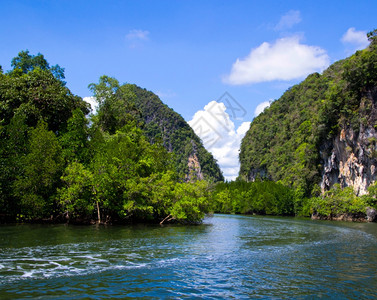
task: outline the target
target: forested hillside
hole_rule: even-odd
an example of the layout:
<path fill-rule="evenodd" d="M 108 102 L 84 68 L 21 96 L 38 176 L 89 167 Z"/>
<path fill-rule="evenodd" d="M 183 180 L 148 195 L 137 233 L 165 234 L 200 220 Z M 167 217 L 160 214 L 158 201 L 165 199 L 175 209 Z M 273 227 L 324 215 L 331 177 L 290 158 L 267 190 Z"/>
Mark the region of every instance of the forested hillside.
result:
<path fill-rule="evenodd" d="M 136 107 L 141 110 L 141 114 L 145 123 L 145 132 L 151 142 L 153 143 L 161 139 L 166 149 L 170 152 L 176 153 L 177 159 L 177 168 L 189 178 L 205 179 L 214 182 L 223 181 L 224 179 L 221 171 L 216 161 L 210 152 L 205 149 L 199 137 L 195 134 L 193 130 L 183 118 L 177 113 L 161 102 L 157 95 L 133 85 L 133 90 L 136 95 Z"/>
<path fill-rule="evenodd" d="M 101 78 L 99 84 L 90 85 L 99 102 L 98 113 L 88 120 L 89 106 L 81 98 L 72 94 L 64 81 L 64 69 L 57 65 L 51 67 L 41 53 L 35 56 L 23 50 L 12 62 L 12 70 L 5 73 L 0 68 L 0 220 L 5 221 L 42 221 L 87 223 L 92 222 L 106 223 L 127 222 L 200 222 L 208 208 L 209 187 L 207 181 L 197 180 L 199 176 L 184 177 L 191 174 L 178 170 L 184 162 L 188 163 L 188 155 L 195 154 L 199 158 L 203 150 L 198 139 L 179 116 L 155 99 L 155 104 L 146 100 L 154 95 L 133 85 L 119 85 L 116 80 L 105 76 Z M 206 151 L 202 159 L 204 179 L 223 179 L 217 165 Z M 182 151 L 189 143 L 194 147 L 176 155 L 175 151 Z M 183 146 L 173 144 L 178 137 L 183 140 Z M 177 137 L 168 137 L 168 129 L 171 134 L 176 133 Z M 172 145 L 169 153 L 163 146 Z"/>
<path fill-rule="evenodd" d="M 91 84 L 90 87 L 99 102 L 99 122 L 105 126 L 106 130 L 113 132 L 122 127 L 129 120 L 131 115 L 136 120 L 139 127 L 142 128 L 151 143 L 161 142 L 169 152 L 174 152 L 176 157 L 176 167 L 181 176 L 189 180 L 204 179 L 212 182 L 223 181 L 223 176 L 219 167 L 212 155 L 204 148 L 200 139 L 182 117 L 166 105 L 162 103 L 158 96 L 151 92 L 132 84 L 126 84 L 120 85 L 116 79 L 106 76 L 102 76 L 98 84 Z"/>
<path fill-rule="evenodd" d="M 301 83 L 287 90 L 281 98 L 273 102 L 270 107 L 254 119 L 241 145 L 240 160 L 241 166 L 239 178 L 248 181 L 267 178 L 274 181 L 278 181 L 295 189 L 297 198 L 314 197 L 324 194 L 335 185 L 335 191 L 339 191 L 338 184 L 341 188 L 352 187 L 357 195 L 365 195 L 369 186 L 376 182 L 377 152 L 377 40 L 376 30 L 367 34 L 370 41 L 369 47 L 344 60 L 336 62 L 321 74 L 316 73 L 309 76 Z"/>

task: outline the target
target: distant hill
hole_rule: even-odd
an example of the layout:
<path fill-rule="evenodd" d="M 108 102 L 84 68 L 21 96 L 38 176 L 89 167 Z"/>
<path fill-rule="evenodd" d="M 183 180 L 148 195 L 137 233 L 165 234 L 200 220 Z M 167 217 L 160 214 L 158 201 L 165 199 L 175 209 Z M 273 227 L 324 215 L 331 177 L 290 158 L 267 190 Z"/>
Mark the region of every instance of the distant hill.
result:
<path fill-rule="evenodd" d="M 145 133 L 153 144 L 157 139 L 161 139 L 166 149 L 170 152 L 174 152 L 177 157 L 177 166 L 179 171 L 184 173 L 188 177 L 195 177 L 199 179 L 205 179 L 213 181 L 223 181 L 224 179 L 220 169 L 216 161 L 211 154 L 204 147 L 200 139 L 180 114 L 177 113 L 162 102 L 157 95 L 147 90 L 134 85 L 130 85 L 136 96 L 135 101 L 136 107 L 140 110 L 142 118 L 145 123 Z"/>
<path fill-rule="evenodd" d="M 151 143 L 161 142 L 169 152 L 174 152 L 176 159 L 176 165 L 178 173 L 187 180 L 205 179 L 213 182 L 223 181 L 223 176 L 219 167 L 216 161 L 213 157 L 204 147 L 199 137 L 195 134 L 193 130 L 181 116 L 162 102 L 154 93 L 133 84 L 126 84 L 120 85 L 116 79 L 106 76 L 101 76 L 99 84 L 91 84 L 90 87 L 96 97 L 99 101 L 98 120 L 104 130 L 112 134 L 126 124 L 132 120 L 137 122 Z"/>

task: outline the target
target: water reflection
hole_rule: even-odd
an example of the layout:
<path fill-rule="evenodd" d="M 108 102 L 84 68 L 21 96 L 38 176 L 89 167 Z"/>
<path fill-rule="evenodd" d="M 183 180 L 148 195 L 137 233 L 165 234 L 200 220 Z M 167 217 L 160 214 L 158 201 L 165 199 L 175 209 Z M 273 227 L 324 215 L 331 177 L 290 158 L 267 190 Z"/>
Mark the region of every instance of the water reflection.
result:
<path fill-rule="evenodd" d="M 0 298 L 18 297 L 16 298 L 50 296 L 80 298 L 101 296 L 118 297 L 179 298 L 183 297 L 224 298 L 275 297 L 279 298 L 306 297 L 357 297 L 366 298 L 372 296 L 377 287 L 376 273 L 377 261 L 377 224 L 359 224 L 324 222 L 283 218 L 228 216 L 220 215 L 206 220 L 202 226 L 154 226 L 150 225 L 126 226 L 71 226 L 59 225 L 49 226 L 29 225 L 0 227 Z"/>

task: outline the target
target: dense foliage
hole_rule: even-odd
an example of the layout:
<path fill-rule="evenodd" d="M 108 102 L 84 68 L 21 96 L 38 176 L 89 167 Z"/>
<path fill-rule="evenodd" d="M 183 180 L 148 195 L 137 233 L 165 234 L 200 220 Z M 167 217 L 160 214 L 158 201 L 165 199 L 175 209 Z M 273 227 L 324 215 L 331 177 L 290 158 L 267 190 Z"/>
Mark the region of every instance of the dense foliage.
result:
<path fill-rule="evenodd" d="M 311 199 L 311 203 L 313 214 L 322 217 L 328 217 L 330 218 L 346 214 L 352 215 L 356 216 L 365 214 L 365 209 L 368 204 L 366 197 L 357 197 L 354 192 L 352 187 L 346 187 L 342 189 L 339 184 L 335 184 L 331 190 L 325 192 L 324 196 L 314 197 Z"/>
<path fill-rule="evenodd" d="M 236 181 L 231 182 L 217 183 L 212 193 L 213 208 L 214 212 L 222 213 L 243 214 L 256 214 L 279 215 L 293 215 L 295 207 L 294 202 L 294 194 L 291 189 L 281 184 L 270 181 L 258 181 L 254 182 Z"/>
<path fill-rule="evenodd" d="M 280 182 L 267 181 L 258 181 L 253 182 L 239 181 L 220 183 L 216 184 L 213 189 L 211 195 L 211 208 L 214 212 L 232 214 L 284 215 L 291 215 L 308 217 L 313 215 L 319 218 L 328 219 L 336 218 L 342 216 L 347 216 L 355 220 L 365 218 L 366 207 L 377 207 L 377 182 L 368 188 L 369 194 L 359 197 L 355 195 L 352 187 L 341 188 L 339 184 L 335 184 L 332 189 L 317 197 L 305 198 L 298 191 L 288 187 Z"/>
<path fill-rule="evenodd" d="M 174 151 L 181 151 L 181 146 L 174 145 L 169 153 L 163 145 L 174 144 L 174 138 L 194 140 L 198 149 L 203 146 L 180 116 L 172 112 L 160 102 L 148 108 L 156 112 L 158 105 L 163 106 L 165 118 L 152 120 L 156 123 L 168 124 L 170 117 L 175 125 L 170 128 L 172 134 L 178 132 L 178 136 L 151 140 L 150 128 L 143 115 L 148 107 L 140 109 L 142 93 L 152 94 L 132 85 L 121 85 L 114 79 L 104 76 L 98 85 L 91 85 L 99 103 L 98 113 L 88 120 L 88 105 L 79 97 L 73 95 L 65 85 L 63 69 L 58 66 L 50 67 L 42 55 L 33 56 L 23 50 L 12 62 L 13 69 L 6 73 L 0 72 L 0 210 L 2 219 L 25 221 L 34 221 L 107 222 L 165 222 L 174 221 L 194 223 L 200 222 L 208 210 L 209 187 L 207 181 L 195 181 L 185 182 L 177 171 L 177 159 Z M 212 178 L 211 167 L 217 172 L 216 179 L 221 178 L 218 167 L 212 158 L 204 155 L 203 159 L 209 163 L 208 178 Z M 188 158 L 180 156 L 181 161 Z M 159 130 L 166 130 L 167 125 Z"/>
<path fill-rule="evenodd" d="M 366 95 L 377 87 L 377 46 L 375 38 L 375 31 L 368 35 L 371 42 L 370 46 L 346 59 L 335 63 L 321 74 L 315 73 L 309 76 L 301 83 L 292 87 L 283 94 L 281 98 L 273 102 L 270 107 L 254 119 L 241 145 L 240 158 L 241 167 L 239 179 L 250 181 L 260 178 L 265 178 L 275 181 L 279 181 L 286 185 L 294 188 L 296 197 L 302 199 L 302 210 L 306 210 L 306 198 L 319 196 L 320 191 L 318 186 L 321 178 L 322 165 L 320 153 L 324 144 L 339 134 L 343 128 L 352 128 L 356 135 L 361 126 L 375 126 L 375 118 L 371 114 L 374 100 Z"/>
<path fill-rule="evenodd" d="M 377 182 L 368 187 L 368 194 L 361 196 L 356 196 L 351 186 L 349 187 L 341 188 L 340 184 L 335 184 L 331 190 L 325 192 L 323 195 L 309 199 L 307 199 L 311 208 L 310 212 L 316 216 L 321 218 L 330 219 L 344 215 L 346 215 L 357 220 L 365 217 L 366 207 L 373 208 L 377 208 Z"/>

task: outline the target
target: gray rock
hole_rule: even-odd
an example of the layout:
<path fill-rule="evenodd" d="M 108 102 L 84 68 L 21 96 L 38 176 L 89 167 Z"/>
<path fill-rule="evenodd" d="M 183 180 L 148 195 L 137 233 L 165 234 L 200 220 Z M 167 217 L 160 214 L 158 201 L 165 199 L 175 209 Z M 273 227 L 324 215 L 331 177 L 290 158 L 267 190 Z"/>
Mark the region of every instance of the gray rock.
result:
<path fill-rule="evenodd" d="M 373 208 L 369 207 L 366 208 L 367 221 L 369 222 L 373 222 L 377 221 L 377 210 Z"/>

